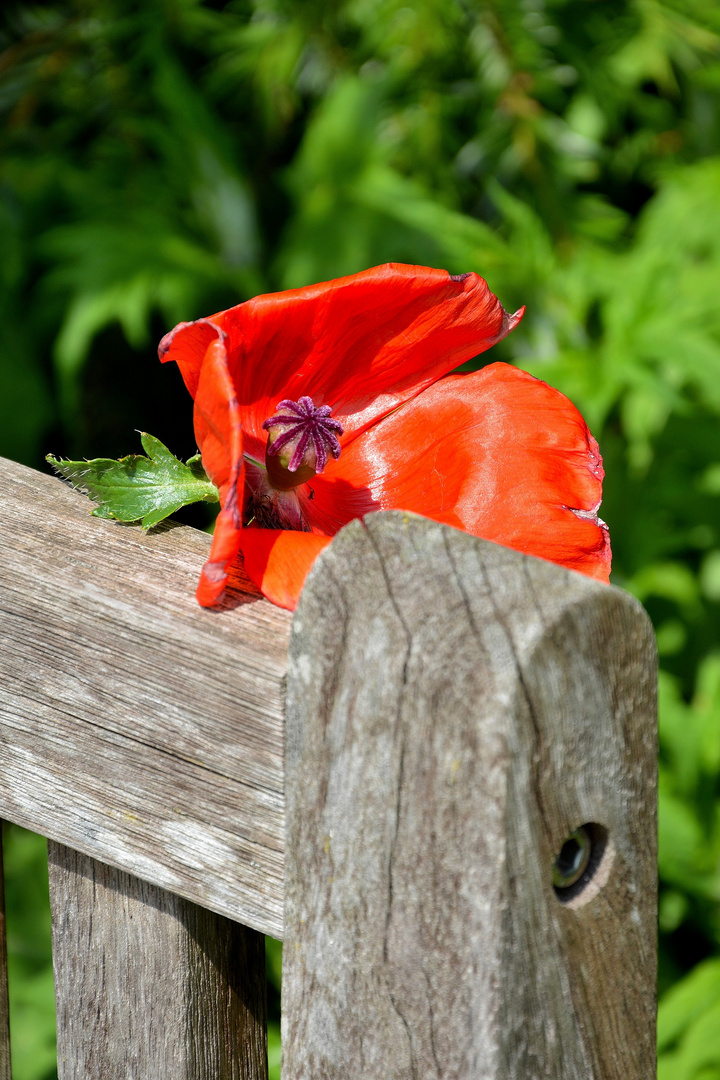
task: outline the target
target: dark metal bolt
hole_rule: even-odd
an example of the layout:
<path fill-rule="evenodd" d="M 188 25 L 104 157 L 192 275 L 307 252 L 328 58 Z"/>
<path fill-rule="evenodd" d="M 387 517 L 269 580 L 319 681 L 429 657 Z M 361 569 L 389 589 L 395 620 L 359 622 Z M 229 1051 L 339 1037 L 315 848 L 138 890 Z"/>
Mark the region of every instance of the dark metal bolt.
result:
<path fill-rule="evenodd" d="M 578 882 L 588 867 L 592 850 L 592 842 L 590 834 L 587 828 L 583 826 L 577 829 L 566 838 L 557 857 L 553 869 L 552 882 L 555 889 L 566 889 Z"/>

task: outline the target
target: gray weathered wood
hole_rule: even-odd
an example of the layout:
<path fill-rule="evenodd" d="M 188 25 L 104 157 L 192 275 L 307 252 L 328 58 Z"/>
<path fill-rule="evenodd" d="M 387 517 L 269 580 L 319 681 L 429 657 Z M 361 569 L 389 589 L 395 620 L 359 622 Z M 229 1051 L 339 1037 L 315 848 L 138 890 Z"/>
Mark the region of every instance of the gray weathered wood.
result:
<path fill-rule="evenodd" d="M 317 561 L 298 605 L 290 645 L 286 756 L 287 849 L 283 989 L 283 1080 L 650 1080 L 654 1075 L 655 930 L 656 878 L 654 643 L 649 623 L 638 603 L 618 590 L 413 516 L 400 513 L 374 516 L 348 526 Z M 595 859 L 576 889 L 557 895 L 552 885 L 552 865 L 566 838 L 584 823 L 595 826 Z"/>
<path fill-rule="evenodd" d="M 57 1019 L 59 1080 L 267 1080 L 267 1047 L 264 939 L 261 934 L 63 846 L 49 842 L 49 861 Z"/>
<path fill-rule="evenodd" d="M 9 1005 L 7 971 L 7 957 L 4 888 L 3 854 L 2 835 L 2 823 L 0 819 L 0 1080 L 11 1080 L 10 1034 L 9 1025 Z"/>
<path fill-rule="evenodd" d="M 284 681 L 291 614 L 267 603 L 239 573 L 222 613 L 200 609 L 194 598 L 198 574 L 210 547 L 209 535 L 171 524 L 144 536 L 139 528 L 90 517 L 91 502 L 56 479 L 2 460 L 0 512 L 0 815 L 276 937 L 282 934 Z"/>

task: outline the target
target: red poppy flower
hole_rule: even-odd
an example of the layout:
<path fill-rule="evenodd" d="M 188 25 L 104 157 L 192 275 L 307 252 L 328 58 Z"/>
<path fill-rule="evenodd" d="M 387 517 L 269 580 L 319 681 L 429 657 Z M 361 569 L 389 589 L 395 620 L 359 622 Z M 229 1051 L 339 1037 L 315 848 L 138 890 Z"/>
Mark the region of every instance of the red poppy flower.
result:
<path fill-rule="evenodd" d="M 608 581 L 610 554 L 607 528 L 598 518 L 603 472 L 597 445 L 575 407 L 561 393 L 514 367 L 498 363 L 471 374 L 447 374 L 503 338 L 518 324 L 523 311 L 508 315 L 482 278 L 420 267 L 390 264 L 337 280 L 279 294 L 264 295 L 195 323 L 181 323 L 160 342 L 160 359 L 177 361 L 194 402 L 195 434 L 206 471 L 220 491 L 221 504 L 210 556 L 202 571 L 196 598 L 206 607 L 221 599 L 229 565 L 241 551 L 247 573 L 269 599 L 293 610 L 311 564 L 333 535 L 352 519 L 382 508 L 412 511 L 508 546 Z"/>

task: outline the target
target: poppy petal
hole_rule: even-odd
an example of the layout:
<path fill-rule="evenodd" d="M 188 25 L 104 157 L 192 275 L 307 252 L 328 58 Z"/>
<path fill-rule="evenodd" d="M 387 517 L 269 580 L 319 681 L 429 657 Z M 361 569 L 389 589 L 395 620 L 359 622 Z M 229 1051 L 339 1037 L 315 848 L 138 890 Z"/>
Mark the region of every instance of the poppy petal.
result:
<path fill-rule="evenodd" d="M 244 487 L 243 441 L 239 410 L 227 367 L 227 358 L 223 341 L 216 337 L 208 346 L 200 369 L 194 408 L 194 422 L 197 444 L 201 450 L 203 466 L 211 480 L 219 488 L 221 511 L 217 518 L 210 556 L 203 569 L 196 598 L 202 606 L 211 606 L 220 598 L 227 582 L 227 568 L 236 556 L 239 549 L 242 526 L 242 499 Z"/>
<path fill-rule="evenodd" d="M 401 509 L 414 511 L 523 552 L 539 556 L 607 582 L 610 568 L 610 547 L 607 527 L 596 517 L 602 494 L 603 464 L 596 443 L 575 406 L 559 392 L 521 370 L 505 364 L 494 364 L 472 374 L 447 376 L 357 438 L 311 485 L 313 498 L 303 498 L 304 515 L 313 527 L 332 535 L 352 518 L 373 509 Z"/>
<path fill-rule="evenodd" d="M 207 348 L 200 373 L 194 407 L 194 426 L 196 441 L 202 455 L 203 466 L 209 477 L 220 490 L 221 502 L 224 507 L 229 485 L 242 493 L 243 467 L 243 443 L 241 417 L 228 369 L 225 348 L 222 340 L 216 339 Z"/>
<path fill-rule="evenodd" d="M 245 570 L 248 576 L 274 604 L 294 611 L 307 575 L 320 551 L 330 543 L 330 538 L 305 532 L 252 528 L 247 528 L 242 532 L 241 545 Z"/>
<path fill-rule="evenodd" d="M 202 568 L 200 579 L 196 592 L 196 599 L 201 606 L 210 607 L 216 604 L 221 598 L 227 584 L 229 566 L 237 556 L 243 530 L 236 528 L 234 515 L 231 510 L 221 510 L 216 520 L 210 556 Z"/>
<path fill-rule="evenodd" d="M 158 355 L 161 362 L 176 361 L 180 368 L 183 379 L 192 398 L 196 396 L 201 366 L 208 347 L 213 340 L 225 338 L 222 329 L 207 319 L 202 319 L 195 322 L 184 322 L 179 324 L 162 338 L 158 347 Z"/>
<path fill-rule="evenodd" d="M 444 270 L 389 263 L 345 278 L 280 293 L 263 295 L 194 324 L 182 324 L 163 340 L 163 359 L 178 359 L 191 394 L 203 340 L 219 327 L 226 334 L 230 370 L 243 415 L 247 453 L 262 461 L 266 440 L 261 423 L 273 414 L 280 399 L 310 397 L 317 406 L 328 404 L 345 429 L 340 444 L 350 443 L 360 432 L 460 364 L 485 351 L 512 330 L 522 317 L 522 310 L 509 316 L 482 278 L 473 273 L 453 277 Z"/>

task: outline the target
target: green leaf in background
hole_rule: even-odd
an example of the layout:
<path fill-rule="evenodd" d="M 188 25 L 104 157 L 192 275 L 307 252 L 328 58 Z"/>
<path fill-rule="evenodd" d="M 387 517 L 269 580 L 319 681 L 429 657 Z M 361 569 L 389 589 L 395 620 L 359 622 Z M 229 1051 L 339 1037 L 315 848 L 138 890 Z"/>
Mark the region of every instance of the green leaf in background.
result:
<path fill-rule="evenodd" d="M 130 455 L 119 460 L 100 458 L 87 461 L 60 460 L 49 454 L 46 459 L 58 473 L 99 504 L 92 514 L 96 516 L 127 522 L 141 521 L 143 529 L 151 528 L 182 507 L 201 501 L 218 502 L 218 491 L 204 472 L 199 453 L 183 464 L 156 438 L 146 433 L 141 433 L 142 444 L 148 456 Z"/>
<path fill-rule="evenodd" d="M 720 960 L 714 959 L 700 964 L 665 995 L 660 1005 L 658 1017 L 658 1080 L 717 1080 L 720 1076 Z"/>
<path fill-rule="evenodd" d="M 700 964 L 684 979 L 669 991 L 664 997 L 658 1013 L 658 1047 L 661 1052 L 669 1047 L 707 1010 L 720 1004 L 720 959 L 713 959 Z"/>
<path fill-rule="evenodd" d="M 4 821 L 2 827 L 5 880 L 12 1067 L 13 1080 L 57 1080 L 54 993 L 51 957 L 51 921 L 48 888 L 47 842 L 43 837 Z"/>

